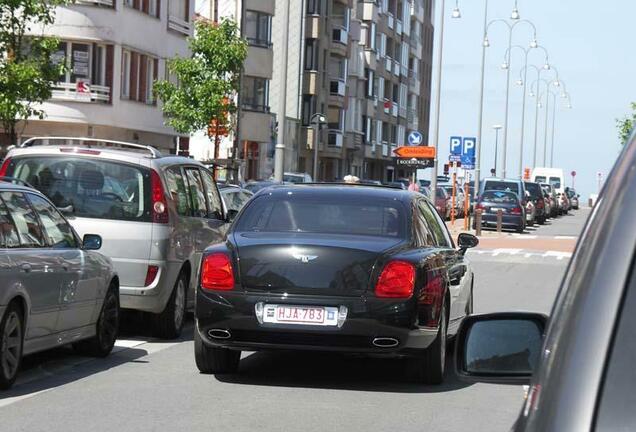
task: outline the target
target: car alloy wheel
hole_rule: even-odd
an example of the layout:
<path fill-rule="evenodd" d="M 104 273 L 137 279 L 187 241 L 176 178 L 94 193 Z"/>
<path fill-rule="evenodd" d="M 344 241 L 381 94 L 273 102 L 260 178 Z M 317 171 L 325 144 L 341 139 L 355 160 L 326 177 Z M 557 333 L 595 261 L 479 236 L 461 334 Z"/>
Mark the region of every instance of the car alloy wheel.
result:
<path fill-rule="evenodd" d="M 6 389 L 12 385 L 18 372 L 21 360 L 23 344 L 23 335 L 22 320 L 20 312 L 14 307 L 10 307 L 7 312 L 3 321 L 4 325 L 0 327 L 0 388 Z"/>
<path fill-rule="evenodd" d="M 119 326 L 119 306 L 117 298 L 117 293 L 110 289 L 104 301 L 102 312 L 100 316 L 98 327 L 98 335 L 100 347 L 101 349 L 110 351 L 117 338 Z"/>

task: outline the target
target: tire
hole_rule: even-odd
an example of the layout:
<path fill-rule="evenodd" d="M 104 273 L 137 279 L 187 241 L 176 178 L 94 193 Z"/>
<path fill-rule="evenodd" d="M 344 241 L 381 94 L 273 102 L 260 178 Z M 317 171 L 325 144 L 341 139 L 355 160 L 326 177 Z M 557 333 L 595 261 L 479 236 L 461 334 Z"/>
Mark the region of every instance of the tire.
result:
<path fill-rule="evenodd" d="M 194 333 L 194 348 L 196 365 L 200 372 L 204 374 L 227 374 L 237 372 L 240 361 L 241 351 L 223 348 L 209 347 L 205 345 L 200 335 L 197 327 Z"/>
<path fill-rule="evenodd" d="M 516 232 L 520 234 L 524 232 L 524 226 L 523 225 L 519 226 L 516 230 Z"/>
<path fill-rule="evenodd" d="M 542 216 L 537 219 L 537 223 L 540 225 L 544 225 L 546 221 L 546 217 L 544 216 Z"/>
<path fill-rule="evenodd" d="M 96 324 L 96 335 L 92 338 L 75 343 L 73 347 L 78 353 L 89 356 L 102 358 L 108 356 L 111 352 L 118 336 L 121 313 L 118 292 L 116 286 L 112 285 L 107 292 L 103 302 L 101 311 Z"/>
<path fill-rule="evenodd" d="M 163 339 L 174 339 L 179 337 L 181 333 L 185 319 L 188 281 L 186 274 L 182 270 L 176 282 L 170 297 L 164 311 L 159 314 L 155 315 L 154 329 L 157 336 Z"/>
<path fill-rule="evenodd" d="M 424 351 L 424 355 L 420 357 L 415 357 L 407 360 L 407 374 L 409 379 L 413 382 L 432 385 L 437 385 L 443 382 L 445 370 L 447 342 L 448 337 L 447 332 L 448 321 L 447 316 L 447 305 L 445 301 L 441 311 L 440 322 L 440 327 L 435 341 Z"/>
<path fill-rule="evenodd" d="M 24 338 L 24 318 L 21 309 L 15 302 L 9 305 L 0 323 L 0 390 L 5 390 L 10 388 L 13 384 L 17 376 L 21 364 Z"/>

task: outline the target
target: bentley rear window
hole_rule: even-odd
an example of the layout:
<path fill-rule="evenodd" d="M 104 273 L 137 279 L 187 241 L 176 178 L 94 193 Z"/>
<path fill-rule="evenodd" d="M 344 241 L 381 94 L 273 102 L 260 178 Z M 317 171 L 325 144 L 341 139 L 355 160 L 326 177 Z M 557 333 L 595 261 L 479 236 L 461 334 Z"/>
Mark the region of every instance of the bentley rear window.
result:
<path fill-rule="evenodd" d="M 284 196 L 262 196 L 255 199 L 246 209 L 237 221 L 236 231 L 274 232 L 300 232 L 361 235 L 404 238 L 406 234 L 406 216 L 402 204 L 394 200 L 359 197 L 353 199 L 334 196 L 319 197 L 313 196 L 296 196 L 292 194 Z"/>

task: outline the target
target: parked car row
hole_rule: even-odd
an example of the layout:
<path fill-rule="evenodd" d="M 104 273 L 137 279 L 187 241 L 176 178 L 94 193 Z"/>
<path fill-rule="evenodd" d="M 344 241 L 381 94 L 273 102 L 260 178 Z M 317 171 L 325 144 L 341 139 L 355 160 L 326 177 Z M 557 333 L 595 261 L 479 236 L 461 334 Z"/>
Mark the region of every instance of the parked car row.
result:
<path fill-rule="evenodd" d="M 118 333 L 120 309 L 142 311 L 158 337 L 173 338 L 180 336 L 187 310 L 192 309 L 202 254 L 207 246 L 223 240 L 230 220 L 252 195 L 250 191 L 227 185 L 218 188 L 211 172 L 198 162 L 188 158 L 162 155 L 154 148 L 137 144 L 89 139 L 44 138 L 33 139 L 10 151 L 0 167 L 0 214 L 0 337 L 2 341 L 0 353 L 0 388 L 8 388 L 15 379 L 22 355 L 71 343 L 85 352 L 103 356 L 110 352 Z"/>
<path fill-rule="evenodd" d="M 535 224 L 544 225 L 547 219 L 567 214 L 571 209 L 578 209 L 578 196 L 573 189 L 565 188 L 563 192 L 559 192 L 555 184 L 526 181 L 518 179 L 494 178 L 485 178 L 480 185 L 480 193 L 474 209 L 481 211 L 481 221 L 482 227 L 496 227 L 498 222 L 498 213 L 502 213 L 502 228 L 514 230 L 520 233 L 524 232 L 527 226 L 531 226 Z M 473 229 L 476 225 L 476 217 L 473 221 Z"/>

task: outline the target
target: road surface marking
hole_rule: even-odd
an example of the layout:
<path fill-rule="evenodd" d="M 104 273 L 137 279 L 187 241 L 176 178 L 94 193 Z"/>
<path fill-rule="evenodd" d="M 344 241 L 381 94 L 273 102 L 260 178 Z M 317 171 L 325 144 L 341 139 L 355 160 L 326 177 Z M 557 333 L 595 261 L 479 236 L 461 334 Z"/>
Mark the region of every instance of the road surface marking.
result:
<path fill-rule="evenodd" d="M 578 238 L 575 236 L 556 236 L 553 238 L 560 240 L 575 240 Z"/>

